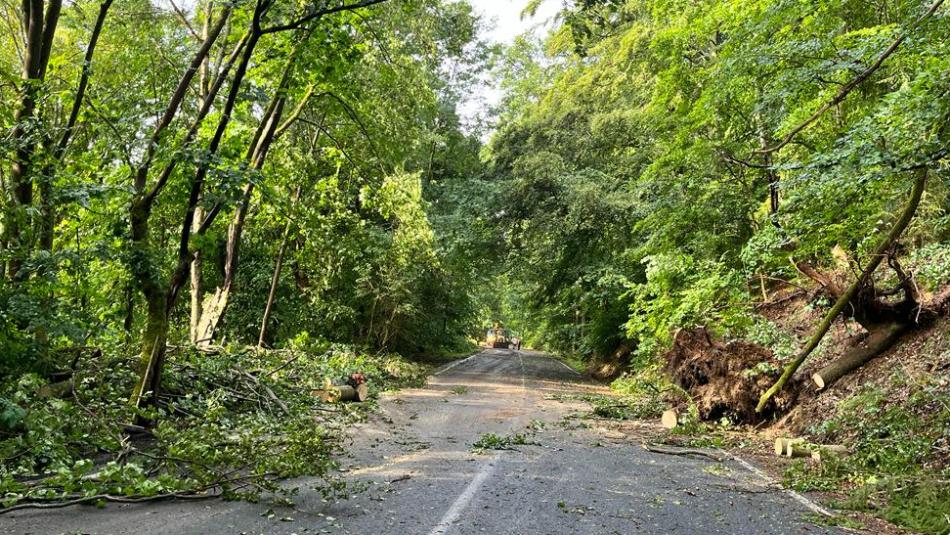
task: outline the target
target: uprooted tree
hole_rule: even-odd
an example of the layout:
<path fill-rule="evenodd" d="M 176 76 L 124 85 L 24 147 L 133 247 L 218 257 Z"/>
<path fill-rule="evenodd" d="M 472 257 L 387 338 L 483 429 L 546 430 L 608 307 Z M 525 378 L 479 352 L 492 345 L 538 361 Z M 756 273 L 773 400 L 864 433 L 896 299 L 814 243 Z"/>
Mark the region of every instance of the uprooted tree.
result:
<path fill-rule="evenodd" d="M 831 309 L 825 314 L 816 331 L 796 358 L 788 364 L 775 384 L 762 394 L 756 408 L 756 412 L 761 412 L 773 396 L 783 388 L 792 376 L 818 346 L 831 327 L 833 322 L 842 314 L 847 314 L 868 330 L 870 335 L 866 348 L 858 348 L 849 352 L 815 374 L 815 381 L 821 389 L 891 347 L 900 336 L 924 319 L 929 319 L 930 313 L 923 310 L 911 276 L 904 272 L 895 256 L 894 251 L 900 238 L 912 220 L 920 204 L 926 185 L 928 171 L 920 168 L 916 173 L 916 177 L 909 197 L 903 210 L 888 233 L 880 241 L 871 253 L 868 263 L 857 278 L 844 289 L 831 277 L 823 276 L 810 269 L 806 270 L 836 300 Z M 886 258 L 898 277 L 898 282 L 895 288 L 877 292 L 874 282 L 874 273 Z M 902 295 L 901 299 L 892 303 L 888 298 L 895 295 Z"/>

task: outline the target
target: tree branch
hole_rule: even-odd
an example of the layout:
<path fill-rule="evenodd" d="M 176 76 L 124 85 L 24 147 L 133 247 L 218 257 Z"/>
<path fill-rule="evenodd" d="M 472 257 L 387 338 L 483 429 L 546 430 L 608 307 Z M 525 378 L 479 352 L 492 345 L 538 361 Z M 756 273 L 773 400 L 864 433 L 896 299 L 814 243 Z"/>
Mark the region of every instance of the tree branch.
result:
<path fill-rule="evenodd" d="M 824 113 L 844 100 L 850 92 L 861 84 L 877 71 L 888 58 L 897 51 L 901 44 L 925 21 L 933 15 L 945 0 L 936 0 L 926 12 L 914 22 L 908 30 L 903 33 L 886 49 L 879 56 L 870 66 L 849 82 L 841 87 L 837 94 L 808 118 L 793 128 L 778 144 L 755 151 L 761 154 L 775 152 L 786 146 L 801 132 L 821 117 Z"/>
<path fill-rule="evenodd" d="M 193 58 L 191 63 L 183 75 L 164 112 L 156 125 L 148 144 L 146 156 L 136 172 L 134 184 L 136 192 L 144 191 L 147 182 L 148 172 L 163 133 L 170 124 L 177 113 L 195 74 L 199 71 L 204 60 L 226 23 L 233 9 L 230 3 L 224 10 L 209 34 Z"/>
<path fill-rule="evenodd" d="M 230 70 L 246 44 L 251 33 L 246 33 L 237 44 L 229 57 L 227 62 L 222 68 L 206 95 L 198 114 L 182 142 L 181 146 L 186 147 L 194 140 L 203 121 L 209 112 L 219 91 L 223 84 Z M 144 198 L 147 206 L 151 205 L 167 183 L 179 160 L 173 157 L 163 170 L 155 184 Z"/>
<path fill-rule="evenodd" d="M 89 80 L 93 55 L 104 25 L 107 13 L 114 0 L 104 0 L 100 5 L 99 11 L 84 57 L 82 71 L 68 120 L 64 131 L 54 151 L 53 160 L 61 160 L 71 139 L 85 95 Z"/>
<path fill-rule="evenodd" d="M 195 30 L 192 26 L 188 20 L 186 13 L 178 6 L 174 0 L 169 0 L 169 3 L 179 19 L 189 32 L 195 40 L 199 42 L 203 41 L 200 35 Z"/>
<path fill-rule="evenodd" d="M 334 13 L 353 10 L 371 6 L 388 1 L 389 0 L 364 0 L 350 4 L 346 4 L 345 1 L 340 5 L 315 11 L 296 20 L 286 24 L 273 26 L 265 29 L 260 29 L 263 34 L 273 33 L 287 30 L 296 29 L 306 23 Z"/>

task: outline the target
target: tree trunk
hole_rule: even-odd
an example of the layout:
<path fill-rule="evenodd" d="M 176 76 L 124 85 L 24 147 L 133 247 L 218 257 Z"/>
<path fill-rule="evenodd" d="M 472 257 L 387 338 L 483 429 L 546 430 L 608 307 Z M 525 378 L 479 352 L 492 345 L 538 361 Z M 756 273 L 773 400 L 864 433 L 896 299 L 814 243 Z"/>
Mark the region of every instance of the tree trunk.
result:
<path fill-rule="evenodd" d="M 131 283 L 126 283 L 125 294 L 125 312 L 123 322 L 123 329 L 125 334 L 126 342 L 131 343 L 133 337 L 134 317 L 135 308 L 134 306 L 135 302 L 134 298 L 135 294 L 135 289 Z"/>
<path fill-rule="evenodd" d="M 212 222 L 217 212 L 210 213 L 203 222 L 194 216 L 200 211 L 199 204 L 204 183 L 209 171 L 209 161 L 202 161 L 190 183 L 190 190 L 180 234 L 177 265 L 173 271 L 169 282 L 167 300 L 173 306 L 184 283 L 189 278 L 193 252 L 190 248 L 190 238 L 196 225 L 203 229 Z M 258 31 L 252 31 L 243 52 L 242 58 L 230 86 L 229 93 L 214 133 L 208 145 L 207 152 L 209 156 L 216 154 L 229 123 L 243 79 L 246 74 L 252 56 L 261 35 Z M 260 9 L 255 14 L 255 19 L 260 18 Z M 199 337 L 203 336 L 199 326 Z"/>
<path fill-rule="evenodd" d="M 190 269 L 191 278 L 190 293 L 191 308 L 189 328 L 190 342 L 195 345 L 198 341 L 198 322 L 201 316 L 203 287 L 202 254 L 201 250 L 195 250 Z M 209 73 L 209 59 L 206 55 L 199 71 L 199 102 L 204 103 L 211 91 Z M 203 6 L 204 14 L 204 22 L 202 26 L 201 35 L 202 40 L 207 40 L 210 33 L 210 25 L 213 15 L 213 0 L 207 0 Z M 193 232 L 199 231 L 201 222 L 204 218 L 204 210 L 199 206 L 195 212 L 195 224 L 193 224 Z"/>
<path fill-rule="evenodd" d="M 258 343 L 258 347 L 263 347 L 267 328 L 279 283 L 283 262 L 293 222 L 292 218 L 293 210 L 301 195 L 301 187 L 298 185 L 296 189 L 291 207 L 291 217 L 288 217 L 283 233 L 276 260 L 271 283 L 262 319 Z"/>
<path fill-rule="evenodd" d="M 167 301 L 164 292 L 159 292 L 159 288 L 155 287 L 146 292 L 147 313 L 145 330 L 143 335 L 142 348 L 139 357 L 139 379 L 132 395 L 132 400 L 135 407 L 140 408 L 153 404 L 159 393 L 163 368 L 167 346 L 166 346 L 169 324 Z M 136 419 L 136 423 L 141 425 L 148 422 L 148 418 L 140 415 Z"/>
<path fill-rule="evenodd" d="M 812 379 L 820 391 L 830 386 L 839 379 L 873 359 L 894 345 L 910 328 L 909 324 L 893 323 L 872 331 L 864 347 L 857 347 L 853 348 L 831 363 L 812 375 Z"/>
<path fill-rule="evenodd" d="M 762 164 L 769 191 L 769 215 L 772 225 L 781 231 L 782 227 L 778 217 L 780 205 L 779 189 L 780 183 L 780 177 L 773 167 L 773 162 L 772 153 L 765 152 L 762 156 Z M 759 130 L 760 150 L 769 147 L 773 142 L 767 130 L 764 126 L 760 125 Z"/>
<path fill-rule="evenodd" d="M 191 277 L 190 294 L 190 299 L 191 305 L 189 330 L 191 344 L 197 344 L 201 342 L 199 332 L 200 320 L 202 316 L 203 306 L 202 300 L 203 294 L 203 273 L 202 269 L 203 263 L 202 252 L 196 249 L 193 254 L 190 270 Z M 192 231 L 197 232 L 204 217 L 204 210 L 199 206 L 195 212 L 195 220 Z"/>
<path fill-rule="evenodd" d="M 149 242 L 149 222 L 152 206 L 163 185 L 160 181 L 150 191 L 146 191 L 149 168 L 156 149 L 153 145 L 161 139 L 161 132 L 169 125 L 176 114 L 193 77 L 230 14 L 232 9 L 227 6 L 211 35 L 203 44 L 183 76 L 152 136 L 153 143 L 135 173 L 134 186 L 136 193 L 130 208 L 131 250 L 129 265 L 136 283 L 144 295 L 147 307 L 146 327 L 143 333 L 139 369 L 139 379 L 131 397 L 132 403 L 138 408 L 154 404 L 159 394 L 169 328 L 169 316 L 176 302 L 179 288 L 189 269 L 188 244 L 195 204 L 193 187 L 189 205 L 186 214 L 185 232 L 179 245 L 178 263 L 167 286 L 161 283 L 162 275 L 152 256 L 153 252 Z M 232 82 L 231 92 L 211 145 L 214 150 L 223 134 L 221 122 L 226 122 L 236 100 L 237 88 L 241 83 L 253 46 L 248 45 L 242 63 L 243 70 L 239 70 Z M 139 415 L 138 420 L 143 422 L 147 419 Z"/>
<path fill-rule="evenodd" d="M 47 69 L 62 4 L 62 0 L 51 0 L 45 12 L 43 0 L 24 0 L 22 4 L 25 38 L 21 77 L 22 83 L 20 99 L 14 115 L 14 125 L 11 135 L 12 145 L 16 147 L 10 173 L 10 181 L 12 192 L 10 212 L 5 231 L 7 235 L 5 240 L 12 253 L 7 268 L 9 278 L 16 278 L 24 260 L 31 252 L 33 236 L 30 212 L 34 201 L 33 161 L 37 147 L 36 125 L 31 126 L 37 115 L 37 102 Z"/>

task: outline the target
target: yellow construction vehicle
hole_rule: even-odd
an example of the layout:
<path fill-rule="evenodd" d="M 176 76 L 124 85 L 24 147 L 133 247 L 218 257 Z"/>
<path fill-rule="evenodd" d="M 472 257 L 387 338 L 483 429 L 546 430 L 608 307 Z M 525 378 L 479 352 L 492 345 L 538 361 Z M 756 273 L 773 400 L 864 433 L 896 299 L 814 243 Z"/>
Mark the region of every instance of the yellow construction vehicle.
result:
<path fill-rule="evenodd" d="M 487 345 L 494 348 L 508 348 L 511 340 L 511 331 L 505 328 L 499 323 L 495 323 L 495 325 L 487 331 L 486 338 Z"/>

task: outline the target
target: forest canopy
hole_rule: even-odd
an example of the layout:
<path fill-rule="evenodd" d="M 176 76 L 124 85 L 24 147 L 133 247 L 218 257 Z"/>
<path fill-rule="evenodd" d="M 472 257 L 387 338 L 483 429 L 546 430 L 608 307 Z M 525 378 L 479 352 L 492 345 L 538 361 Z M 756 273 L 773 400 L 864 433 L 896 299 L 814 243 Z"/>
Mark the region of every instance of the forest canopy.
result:
<path fill-rule="evenodd" d="M 542 40 L 522 39 L 506 51 L 500 70 L 506 94 L 498 130 L 487 147 L 489 171 L 502 191 L 497 223 L 511 243 L 508 275 L 519 291 L 518 308 L 536 341 L 563 350 L 577 349 L 591 357 L 630 352 L 647 363 L 668 347 L 676 329 L 706 324 L 722 335 L 739 337 L 763 334 L 763 318 L 752 308 L 756 297 L 799 279 L 827 284 L 830 273 L 844 266 L 848 277 L 869 265 L 877 247 L 899 219 L 917 183 L 927 183 L 906 230 L 883 250 L 891 264 L 904 261 L 906 269 L 883 269 L 876 282 L 882 287 L 913 272 L 919 292 L 934 291 L 948 282 L 948 163 L 950 106 L 947 9 L 940 2 L 784 2 L 780 1 L 638 2 L 592 0 L 565 6 L 558 25 Z"/>

